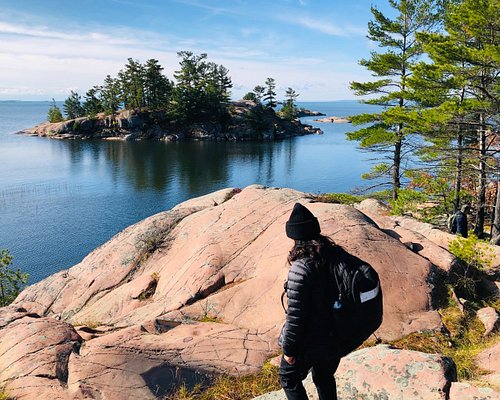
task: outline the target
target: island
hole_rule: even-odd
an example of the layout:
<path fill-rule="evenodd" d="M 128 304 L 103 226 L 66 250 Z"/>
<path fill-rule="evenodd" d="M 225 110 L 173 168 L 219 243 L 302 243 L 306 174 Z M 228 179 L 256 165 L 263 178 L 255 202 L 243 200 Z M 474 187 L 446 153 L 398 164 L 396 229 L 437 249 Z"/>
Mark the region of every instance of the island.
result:
<path fill-rule="evenodd" d="M 299 94 L 289 87 L 286 91 L 284 101 L 277 101 L 275 78 L 267 78 L 263 86 L 259 84 L 241 100 L 231 101 L 232 82 L 226 67 L 207 60 L 207 54 L 196 55 L 188 51 L 182 51 L 177 54 L 181 58 L 179 70 L 174 73 L 175 82 L 163 75 L 163 68 L 156 59 L 148 59 L 144 64 L 131 58 L 115 78 L 108 75 L 100 85 L 96 85 L 87 91 L 83 98 L 74 90 L 63 103 L 64 115 L 54 99 L 48 111 L 46 122 L 20 132 L 26 134 L 61 139 L 86 139 L 129 140 L 154 139 L 173 141 L 185 139 L 226 141 L 251 140 L 270 140 L 315 133 L 322 133 L 320 129 L 300 123 L 299 115 L 321 115 L 297 108 L 296 101 Z M 280 103 L 280 110 L 275 110 Z"/>
<path fill-rule="evenodd" d="M 145 109 L 130 109 L 118 111 L 109 115 L 100 112 L 94 116 L 85 116 L 58 122 L 45 122 L 17 133 L 58 139 L 93 139 L 116 140 L 134 140 L 149 139 L 170 141 L 185 140 L 241 141 L 246 140 L 272 140 L 295 136 L 311 134 L 322 134 L 321 129 L 302 123 L 296 118 L 292 120 L 281 118 L 272 108 L 264 107 L 258 102 L 250 100 L 229 101 L 227 108 L 229 116 L 223 121 L 201 121 L 185 124 L 173 123 L 165 111 L 152 111 Z"/>
<path fill-rule="evenodd" d="M 342 117 L 332 116 L 330 117 L 312 120 L 315 122 L 326 123 L 349 123 L 353 122 L 348 118 L 346 117 Z"/>

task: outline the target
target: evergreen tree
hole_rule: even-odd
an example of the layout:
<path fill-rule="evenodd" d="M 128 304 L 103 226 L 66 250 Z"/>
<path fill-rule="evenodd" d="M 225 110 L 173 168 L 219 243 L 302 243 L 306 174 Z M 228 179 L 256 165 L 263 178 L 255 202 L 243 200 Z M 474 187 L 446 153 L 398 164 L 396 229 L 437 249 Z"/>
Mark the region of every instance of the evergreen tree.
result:
<path fill-rule="evenodd" d="M 298 113 L 298 109 L 295 102 L 299 95 L 295 91 L 295 90 L 289 87 L 286 91 L 285 96 L 285 101 L 283 102 L 283 106 L 281 110 L 281 114 L 283 118 L 291 121 L 295 119 Z"/>
<path fill-rule="evenodd" d="M 84 110 L 81 103 L 81 96 L 79 96 L 77 92 L 71 91 L 70 96 L 64 101 L 63 108 L 67 119 L 73 119 L 78 118 L 84 116 Z"/>
<path fill-rule="evenodd" d="M 230 95 L 229 90 L 232 85 L 226 68 L 220 65 L 207 61 L 207 54 L 203 53 L 195 56 L 192 52 L 185 51 L 177 53 L 181 58 L 180 65 L 180 69 L 174 73 L 177 84 L 173 92 L 171 104 L 170 115 L 175 122 L 186 123 L 202 120 L 212 119 L 221 122 L 227 114 L 227 108 L 225 103 L 229 100 Z"/>
<path fill-rule="evenodd" d="M 23 272 L 19 269 L 14 269 L 11 265 L 13 257 L 8 250 L 4 249 L 0 251 L 0 307 L 4 307 L 14 301 L 17 296 L 21 291 L 23 287 L 28 281 L 29 275 Z"/>
<path fill-rule="evenodd" d="M 125 109 L 138 109 L 146 106 L 145 86 L 145 68 L 139 61 L 129 58 L 125 68 L 118 73 L 118 79 L 120 83 L 121 93 L 121 101 L 123 104 Z"/>
<path fill-rule="evenodd" d="M 258 103 L 261 103 L 264 96 L 266 90 L 265 87 L 264 87 L 260 85 L 256 85 L 253 91 L 254 95 L 255 93 L 255 98 Z"/>
<path fill-rule="evenodd" d="M 109 75 L 107 75 L 101 88 L 100 95 L 100 100 L 102 105 L 103 111 L 107 114 L 112 114 L 118 110 L 120 106 L 120 100 L 121 96 L 120 89 L 120 82 Z"/>
<path fill-rule="evenodd" d="M 94 86 L 88 90 L 84 98 L 83 107 L 85 115 L 89 117 L 95 117 L 99 113 L 103 112 L 104 110 L 103 106 L 100 99 L 101 91 L 102 88 L 99 86 Z"/>
<path fill-rule="evenodd" d="M 255 101 L 256 103 L 257 99 L 256 94 L 253 92 L 248 92 L 243 96 L 243 100 L 248 100 Z"/>
<path fill-rule="evenodd" d="M 145 74 L 144 85 L 145 83 L 144 92 L 146 106 L 151 109 L 155 109 L 166 108 L 172 89 L 172 84 L 162 72 L 163 68 L 156 59 L 149 59 L 146 63 L 144 68 Z"/>
<path fill-rule="evenodd" d="M 276 97 L 276 91 L 275 93 L 276 86 L 274 78 L 267 78 L 265 82 L 265 91 L 263 99 L 266 103 L 266 107 L 270 108 L 274 108 L 277 106 Z"/>
<path fill-rule="evenodd" d="M 414 119 L 412 112 L 414 108 L 412 91 L 407 84 L 407 80 L 411 74 L 412 70 L 422 53 L 422 49 L 415 36 L 416 32 L 431 30 L 437 25 L 442 14 L 439 2 L 434 0 L 389 0 L 389 4 L 398 14 L 395 19 L 388 18 L 375 7 L 371 8 L 374 19 L 368 23 L 369 38 L 386 52 L 372 52 L 369 60 L 360 60 L 360 64 L 372 72 L 378 79 L 372 82 L 351 82 L 351 88 L 357 96 L 379 95 L 379 97 L 363 101 L 368 104 L 380 105 L 384 107 L 383 112 L 367 114 L 351 117 L 354 124 L 370 124 L 369 126 L 347 134 L 348 140 L 358 140 L 362 147 L 385 155 L 391 161 L 376 165 L 369 174 L 363 175 L 367 179 L 391 176 L 392 198 L 396 201 L 400 187 L 403 170 L 403 159 L 405 155 L 405 146 L 412 132 L 411 125 Z"/>
<path fill-rule="evenodd" d="M 55 100 L 53 98 L 52 101 L 50 108 L 49 107 L 47 118 L 48 122 L 53 123 L 60 122 L 64 120 L 62 113 L 60 109 L 56 104 Z"/>
<path fill-rule="evenodd" d="M 420 87 L 419 98 L 429 102 L 429 93 L 437 93 L 442 100 L 438 107 L 422 113 L 423 120 L 429 121 L 429 125 L 440 127 L 442 132 L 453 133 L 454 137 L 448 137 L 444 154 L 455 155 L 454 209 L 458 209 L 461 202 L 461 189 L 463 178 L 474 174 L 477 182 L 477 209 L 475 225 L 475 233 L 479 238 L 483 238 L 487 182 L 491 170 L 488 166 L 488 162 L 497 150 L 496 139 L 494 132 L 498 132 L 499 98 L 499 77 L 500 69 L 499 48 L 500 36 L 494 33 L 500 31 L 500 3 L 495 0 L 465 0 L 449 6 L 445 26 L 445 32 L 437 34 L 420 34 L 419 37 L 432 62 L 420 65 L 411 86 Z M 495 222 L 493 228 L 494 234 L 500 243 L 500 230 Z M 440 120 L 446 124 L 435 124 Z"/>

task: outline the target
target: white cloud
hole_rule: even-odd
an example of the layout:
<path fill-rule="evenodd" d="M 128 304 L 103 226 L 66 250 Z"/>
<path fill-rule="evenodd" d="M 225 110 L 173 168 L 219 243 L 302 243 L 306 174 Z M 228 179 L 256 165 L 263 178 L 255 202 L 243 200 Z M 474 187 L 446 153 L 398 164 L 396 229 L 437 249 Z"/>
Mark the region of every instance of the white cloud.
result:
<path fill-rule="evenodd" d="M 318 32 L 324 34 L 332 36 L 344 37 L 364 35 L 366 34 L 366 29 L 347 24 L 345 25 L 339 25 L 334 23 L 330 20 L 323 18 L 314 17 L 303 15 L 289 15 L 291 16 L 281 17 L 282 20 L 292 24 Z"/>
<path fill-rule="evenodd" d="M 27 17 L 22 25 L 0 20 L 0 75 L 2 79 L 0 90 L 0 99 L 39 97 L 64 99 L 71 88 L 83 95 L 91 86 L 101 83 L 107 74 L 114 76 L 125 65 L 127 58 L 132 57 L 143 62 L 150 58 L 157 58 L 165 68 L 165 74 L 171 78 L 178 67 L 177 51 L 188 49 L 196 53 L 207 52 L 211 61 L 222 64 L 228 68 L 234 84 L 233 97 L 240 97 L 255 86 L 264 82 L 267 77 L 274 77 L 282 88 L 293 87 L 301 91 L 301 100 L 339 99 L 353 97 L 346 88 L 346 82 L 359 78 L 360 67 L 341 64 L 338 59 L 333 63 L 322 55 L 312 58 L 276 54 L 273 50 L 282 48 L 285 39 L 278 33 L 247 31 L 247 35 L 255 35 L 251 41 L 241 40 L 241 36 L 195 39 L 126 28 L 109 26 L 104 29 L 74 26 L 70 31 L 63 27 L 48 27 L 41 24 L 30 24 Z M 322 28 L 332 32 L 337 32 L 332 25 Z"/>

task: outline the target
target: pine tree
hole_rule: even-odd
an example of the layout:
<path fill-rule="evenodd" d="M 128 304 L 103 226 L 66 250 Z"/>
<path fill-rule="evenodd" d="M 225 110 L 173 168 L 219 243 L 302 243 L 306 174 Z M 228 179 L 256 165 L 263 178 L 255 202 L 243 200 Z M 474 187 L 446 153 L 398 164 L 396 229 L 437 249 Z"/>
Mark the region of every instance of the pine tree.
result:
<path fill-rule="evenodd" d="M 163 75 L 163 68 L 156 59 L 148 59 L 144 67 L 145 74 L 144 85 L 145 104 L 149 109 L 159 109 L 167 107 L 172 88 L 172 84 L 167 77 Z"/>
<path fill-rule="evenodd" d="M 264 96 L 266 90 L 265 87 L 261 86 L 262 85 L 257 85 L 253 90 L 254 95 L 255 93 L 255 98 L 258 103 L 261 103 Z"/>
<path fill-rule="evenodd" d="M 52 101 L 50 108 L 49 107 L 47 118 L 48 122 L 53 123 L 60 122 L 64 120 L 62 113 L 60 109 L 56 104 L 55 100 L 53 98 Z"/>
<path fill-rule="evenodd" d="M 139 109 L 145 106 L 145 68 L 139 61 L 129 58 L 125 68 L 118 73 L 118 79 L 120 83 L 121 101 L 123 104 L 125 109 Z"/>
<path fill-rule="evenodd" d="M 83 117 L 85 113 L 81 103 L 81 96 L 79 96 L 77 92 L 71 91 L 70 96 L 64 101 L 63 108 L 67 119 L 73 119 Z"/>
<path fill-rule="evenodd" d="M 415 37 L 416 32 L 433 29 L 437 24 L 442 13 L 437 0 L 389 0 L 389 4 L 398 14 L 395 19 L 388 18 L 375 7 L 371 8 L 374 19 L 368 23 L 369 38 L 386 52 L 372 52 L 369 60 L 360 60 L 360 64 L 372 72 L 378 79 L 372 82 L 351 82 L 351 88 L 357 96 L 379 95 L 379 97 L 364 101 L 364 103 L 383 106 L 384 111 L 351 117 L 354 124 L 370 124 L 369 126 L 347 134 L 348 140 L 358 140 L 362 147 L 385 155 L 391 161 L 376 165 L 369 174 L 363 176 L 368 179 L 389 176 L 391 180 L 393 200 L 396 200 L 401 186 L 401 178 L 404 171 L 403 165 L 407 141 L 413 133 L 411 125 L 415 117 L 412 112 L 414 110 L 413 95 L 407 84 L 407 80 L 411 74 L 414 66 L 422 54 L 422 49 Z"/>
<path fill-rule="evenodd" d="M 276 97 L 276 91 L 275 93 L 276 86 L 275 79 L 273 78 L 267 78 L 265 82 L 265 91 L 263 99 L 266 103 L 266 107 L 270 108 L 274 108 L 277 106 Z"/>
<path fill-rule="evenodd" d="M 85 115 L 89 117 L 95 117 L 99 113 L 103 112 L 104 110 L 103 106 L 100 99 L 102 87 L 96 85 L 89 89 L 86 94 L 84 98 L 83 107 Z"/>
<path fill-rule="evenodd" d="M 298 113 L 298 109 L 295 102 L 299 95 L 295 91 L 295 90 L 289 87 L 286 91 L 282 109 L 280 110 L 282 115 L 284 119 L 292 121 L 296 118 Z"/>
<path fill-rule="evenodd" d="M 443 132 L 454 133 L 454 137 L 448 137 L 446 152 L 455 156 L 455 188 L 454 209 L 458 209 L 461 202 L 461 188 L 463 177 L 474 175 L 477 182 L 477 209 L 475 225 L 475 233 L 479 238 L 483 238 L 487 181 L 492 171 L 488 164 L 492 160 L 491 156 L 498 151 L 497 138 L 494 132 L 498 132 L 498 121 L 500 98 L 499 84 L 500 64 L 499 51 L 500 35 L 494 33 L 500 31 L 500 3 L 495 0 L 465 0 L 449 6 L 445 26 L 445 32 L 432 34 L 420 34 L 419 37 L 432 62 L 420 65 L 412 85 L 420 88 L 419 97 L 429 99 L 429 93 L 440 93 L 443 98 L 436 110 L 431 109 L 421 115 L 431 124 L 435 121 L 444 119 Z M 500 230 L 495 222 L 493 229 L 495 235 L 500 243 Z M 449 151 L 452 144 L 454 152 Z M 434 123 L 434 127 L 442 125 Z"/>
<path fill-rule="evenodd" d="M 118 110 L 120 106 L 120 100 L 121 96 L 120 89 L 120 83 L 117 79 L 113 79 L 110 75 L 107 75 L 101 88 L 100 99 L 103 109 L 106 114 L 112 114 Z"/>

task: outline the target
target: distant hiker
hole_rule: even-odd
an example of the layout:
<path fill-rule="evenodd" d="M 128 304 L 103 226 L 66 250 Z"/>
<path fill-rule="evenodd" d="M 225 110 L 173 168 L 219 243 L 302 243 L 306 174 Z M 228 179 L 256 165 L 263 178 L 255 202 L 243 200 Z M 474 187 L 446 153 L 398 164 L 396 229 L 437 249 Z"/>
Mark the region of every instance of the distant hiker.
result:
<path fill-rule="evenodd" d="M 334 374 L 342 357 L 355 348 L 373 332 L 380 325 L 382 316 L 382 296 L 377 275 L 372 268 L 357 258 L 348 254 L 328 238 L 320 234 L 319 222 L 309 210 L 297 202 L 286 224 L 286 235 L 296 241 L 288 256 L 290 269 L 285 287 L 288 303 L 285 322 L 279 340 L 283 353 L 279 370 L 279 379 L 288 400 L 308 400 L 307 395 L 302 383 L 310 369 L 320 400 L 337 400 L 337 395 Z M 364 304 L 376 304 L 376 308 L 369 310 L 370 315 L 365 318 L 358 318 L 357 311 L 363 309 Z M 343 298 L 343 282 L 349 286 L 349 290 L 356 291 L 357 302 L 350 300 L 350 295 Z M 345 336 L 340 331 L 338 323 L 346 325 Z M 360 285 L 370 289 L 364 293 L 358 292 Z M 339 277 L 332 278 L 332 269 L 338 273 Z M 355 320 L 354 327 L 349 318 Z M 372 275 L 365 277 L 365 272 Z M 350 301 L 355 310 L 349 306 Z"/>
<path fill-rule="evenodd" d="M 464 204 L 459 211 L 452 215 L 449 223 L 450 227 L 450 231 L 455 234 L 459 234 L 466 239 L 468 236 L 468 228 L 467 215 L 470 210 L 470 205 Z"/>

